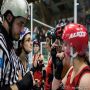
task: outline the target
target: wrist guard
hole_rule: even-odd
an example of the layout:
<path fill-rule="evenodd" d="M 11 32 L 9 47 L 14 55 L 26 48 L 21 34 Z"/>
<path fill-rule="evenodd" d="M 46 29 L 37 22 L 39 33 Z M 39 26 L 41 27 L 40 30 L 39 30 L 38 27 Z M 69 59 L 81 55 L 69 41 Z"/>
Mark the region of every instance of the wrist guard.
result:
<path fill-rule="evenodd" d="M 18 81 L 16 84 L 19 90 L 27 90 L 32 88 L 33 86 L 33 81 L 32 76 L 30 72 L 26 73 L 22 80 Z"/>

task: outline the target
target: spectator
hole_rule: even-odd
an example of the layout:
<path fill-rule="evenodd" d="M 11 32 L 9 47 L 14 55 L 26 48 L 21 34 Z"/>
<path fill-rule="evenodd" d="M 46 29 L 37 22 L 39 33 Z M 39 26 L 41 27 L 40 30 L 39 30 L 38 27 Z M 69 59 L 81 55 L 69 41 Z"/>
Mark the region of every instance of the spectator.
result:
<path fill-rule="evenodd" d="M 48 31 L 46 34 L 46 49 L 47 49 L 49 53 L 48 58 L 48 62 L 46 66 L 46 70 L 45 68 L 46 72 L 46 76 L 45 83 L 44 90 L 51 90 L 53 77 L 53 64 L 51 54 L 50 55 L 52 43 L 52 39 L 53 35 L 52 37 L 52 32 Z M 54 36 L 54 38 L 55 38 L 55 37 Z"/>
<path fill-rule="evenodd" d="M 40 52 L 40 43 L 36 40 L 34 40 L 33 45 L 34 50 L 33 61 L 33 66 L 32 64 L 33 68 L 32 68 L 35 82 L 37 82 L 37 87 L 38 85 L 39 90 L 41 90 L 42 87 L 43 89 L 43 86 L 42 86 L 44 82 L 45 77 L 45 73 L 44 66 L 45 68 L 44 63 L 44 57 Z"/>

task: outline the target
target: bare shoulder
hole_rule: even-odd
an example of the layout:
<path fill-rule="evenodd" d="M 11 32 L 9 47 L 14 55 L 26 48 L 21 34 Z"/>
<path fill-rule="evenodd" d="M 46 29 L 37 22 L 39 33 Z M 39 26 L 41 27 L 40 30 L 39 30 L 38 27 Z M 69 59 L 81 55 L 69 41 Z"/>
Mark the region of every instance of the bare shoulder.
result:
<path fill-rule="evenodd" d="M 80 82 L 79 86 L 80 90 L 84 89 L 85 90 L 90 90 L 90 73 L 85 73 L 82 77 L 80 81 Z"/>

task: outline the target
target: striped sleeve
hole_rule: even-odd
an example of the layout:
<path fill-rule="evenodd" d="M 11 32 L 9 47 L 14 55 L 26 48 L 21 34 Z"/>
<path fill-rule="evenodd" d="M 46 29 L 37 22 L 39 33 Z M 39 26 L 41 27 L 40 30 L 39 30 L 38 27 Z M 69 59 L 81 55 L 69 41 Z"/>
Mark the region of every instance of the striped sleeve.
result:
<path fill-rule="evenodd" d="M 0 82 L 2 80 L 3 72 L 3 63 L 4 65 L 3 61 L 4 63 L 3 58 L 3 52 L 1 48 L 0 51 Z"/>
<path fill-rule="evenodd" d="M 11 48 L 10 52 L 6 49 L 8 48 L 5 40 L 3 35 L 0 33 L 0 82 L 3 82 L 4 85 L 11 85 L 17 82 L 18 80 L 18 74 L 20 69 L 23 77 L 24 73 L 24 69 L 22 65 L 21 63 L 20 65 L 19 59 L 15 52 L 14 48 Z"/>
<path fill-rule="evenodd" d="M 5 74 L 7 71 L 6 67 L 8 67 L 9 70 L 10 65 L 8 61 L 9 61 L 8 57 L 9 59 L 9 54 L 6 48 L 7 48 L 6 45 L 5 40 L 2 34 L 0 32 L 0 81 L 3 82 L 4 82 L 4 79 L 3 79 L 5 75 Z"/>

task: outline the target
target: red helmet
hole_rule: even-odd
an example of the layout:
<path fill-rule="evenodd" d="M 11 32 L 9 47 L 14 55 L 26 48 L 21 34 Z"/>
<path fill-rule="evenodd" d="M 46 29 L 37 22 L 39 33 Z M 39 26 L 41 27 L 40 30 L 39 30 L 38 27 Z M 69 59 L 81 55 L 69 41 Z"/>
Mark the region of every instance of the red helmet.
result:
<path fill-rule="evenodd" d="M 85 51 L 85 50 L 88 46 L 88 35 L 86 27 L 82 26 L 84 25 L 78 24 L 70 23 L 72 24 L 68 24 L 65 28 L 62 36 L 63 41 L 65 41 L 66 42 L 76 50 L 76 52 L 80 53 Z"/>
<path fill-rule="evenodd" d="M 58 38 L 60 37 L 61 38 L 63 32 L 61 28 L 57 28 L 59 29 L 56 29 L 55 34 L 57 39 Z"/>
<path fill-rule="evenodd" d="M 56 38 L 61 38 L 62 36 L 63 30 L 66 24 L 67 23 L 61 22 L 63 23 L 57 24 L 55 32 Z"/>

